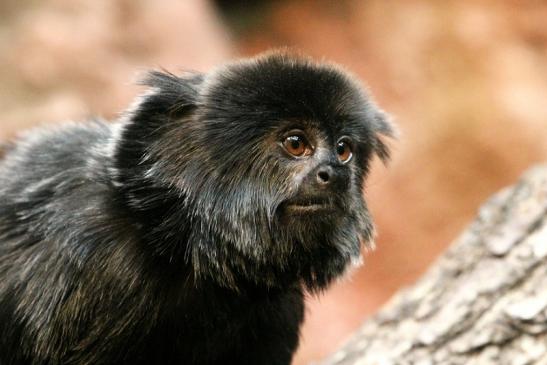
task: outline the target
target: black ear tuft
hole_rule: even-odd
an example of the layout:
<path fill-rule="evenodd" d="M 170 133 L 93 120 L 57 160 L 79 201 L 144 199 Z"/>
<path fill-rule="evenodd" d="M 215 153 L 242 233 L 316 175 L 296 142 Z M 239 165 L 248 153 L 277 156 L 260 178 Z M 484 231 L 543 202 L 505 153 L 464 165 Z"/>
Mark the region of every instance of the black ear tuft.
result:
<path fill-rule="evenodd" d="M 201 86 L 204 75 L 196 73 L 188 73 L 180 77 L 167 72 L 152 71 L 139 83 L 151 87 L 144 95 L 139 96 L 122 118 L 123 124 L 118 137 L 115 158 L 115 166 L 118 171 L 118 182 L 129 187 L 130 181 L 140 182 L 134 176 L 139 174 L 137 167 L 144 169 L 144 163 L 149 153 L 149 149 L 153 142 L 160 140 L 173 126 L 172 122 L 181 120 L 190 115 L 196 109 Z"/>
<path fill-rule="evenodd" d="M 143 141 L 147 140 L 163 129 L 172 121 L 181 119 L 190 114 L 196 108 L 201 85 L 203 81 L 203 75 L 196 73 L 189 73 L 180 77 L 167 72 L 151 71 L 140 83 L 150 87 L 145 93 L 138 97 L 134 103 L 125 114 L 124 118 L 127 122 L 123 136 L 126 140 Z"/>
<path fill-rule="evenodd" d="M 204 78 L 204 74 L 193 72 L 187 72 L 181 76 L 177 76 L 167 71 L 150 71 L 143 79 L 140 83 L 151 87 L 160 89 L 166 93 L 185 94 L 189 96 L 196 93 Z"/>
<path fill-rule="evenodd" d="M 203 74 L 189 72 L 180 77 L 165 71 L 150 71 L 140 83 L 147 86 L 151 87 L 151 90 L 143 97 L 138 109 L 145 110 L 149 112 L 157 112 L 169 117 L 176 117 L 189 108 L 196 106 L 200 86 L 204 78 Z"/>
<path fill-rule="evenodd" d="M 390 158 L 390 151 L 389 147 L 383 139 L 385 137 L 394 138 L 398 138 L 399 133 L 387 114 L 380 110 L 375 111 L 373 120 L 374 128 L 376 134 L 374 150 L 375 152 L 384 164 L 388 162 Z"/>

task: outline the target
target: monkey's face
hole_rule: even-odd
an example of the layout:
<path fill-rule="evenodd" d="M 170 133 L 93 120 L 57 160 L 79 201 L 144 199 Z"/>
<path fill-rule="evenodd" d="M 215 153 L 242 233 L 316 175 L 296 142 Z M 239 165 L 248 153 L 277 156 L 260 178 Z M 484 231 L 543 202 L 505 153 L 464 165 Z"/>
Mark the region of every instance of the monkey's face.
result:
<path fill-rule="evenodd" d="M 352 208 L 351 202 L 355 200 L 360 201 L 359 187 L 361 179 L 354 179 L 362 174 L 353 163 L 355 139 L 340 130 L 332 136 L 311 123 L 307 123 L 296 125 L 288 131 L 281 133 L 279 145 L 281 163 L 285 167 L 290 185 L 288 197 L 276 209 L 277 217 L 279 221 L 289 225 L 296 220 L 310 221 L 310 225 L 322 219 L 332 222 L 345 215 L 351 214 Z"/>
<path fill-rule="evenodd" d="M 172 123 L 154 149 L 160 158 L 150 175 L 159 175 L 176 190 L 184 203 L 185 215 L 192 225 L 188 238 L 191 248 L 189 254 L 197 273 L 213 275 L 227 285 L 236 285 L 238 276 L 274 286 L 302 280 L 310 290 L 322 288 L 342 272 L 350 261 L 359 257 L 361 243 L 372 239 L 373 225 L 362 194 L 364 180 L 373 154 L 387 159 L 387 151 L 378 134 L 391 134 L 390 127 L 380 112 L 350 77 L 336 68 L 278 54 L 273 54 L 250 61 L 228 65 L 206 76 L 190 112 L 180 122 Z"/>

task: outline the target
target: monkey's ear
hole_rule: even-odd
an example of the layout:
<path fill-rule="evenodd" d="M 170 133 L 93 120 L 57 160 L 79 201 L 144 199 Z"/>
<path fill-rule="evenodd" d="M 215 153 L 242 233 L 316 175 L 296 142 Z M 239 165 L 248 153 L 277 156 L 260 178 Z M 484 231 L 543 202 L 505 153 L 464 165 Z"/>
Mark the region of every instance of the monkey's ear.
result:
<path fill-rule="evenodd" d="M 194 73 L 188 73 L 180 77 L 166 72 L 153 71 L 148 74 L 140 83 L 150 87 L 145 93 L 138 97 L 121 118 L 122 123 L 118 133 L 115 152 L 116 160 L 115 165 L 123 176 L 132 176 L 133 172 L 123 172 L 129 169 L 141 165 L 148 154 L 148 149 L 152 141 L 161 137 L 170 121 L 182 119 L 192 113 L 197 107 L 200 88 L 204 78 L 202 74 Z"/>
<path fill-rule="evenodd" d="M 190 114 L 197 106 L 197 102 L 201 85 L 203 81 L 203 75 L 196 73 L 188 73 L 180 77 L 167 72 L 152 71 L 139 83 L 150 87 L 145 93 L 138 97 L 124 114 L 122 118 L 126 123 L 124 127 L 125 132 L 122 136 L 126 139 L 139 141 L 144 141 L 153 136 L 159 131 L 170 121 L 181 119 L 185 116 Z"/>
<path fill-rule="evenodd" d="M 388 145 L 383 139 L 387 137 L 390 138 L 398 138 L 399 134 L 398 130 L 392 122 L 390 117 L 386 113 L 381 110 L 377 109 L 374 114 L 373 118 L 373 122 L 375 135 L 374 147 L 374 151 L 382 161 L 384 164 L 388 162 L 390 158 L 390 150 Z"/>
<path fill-rule="evenodd" d="M 137 111 L 145 111 L 149 114 L 158 114 L 164 117 L 176 118 L 190 109 L 196 107 L 200 87 L 204 78 L 203 74 L 190 72 L 185 73 L 181 76 L 177 76 L 168 72 L 152 71 L 139 83 L 151 87 L 140 99 L 136 107 Z"/>

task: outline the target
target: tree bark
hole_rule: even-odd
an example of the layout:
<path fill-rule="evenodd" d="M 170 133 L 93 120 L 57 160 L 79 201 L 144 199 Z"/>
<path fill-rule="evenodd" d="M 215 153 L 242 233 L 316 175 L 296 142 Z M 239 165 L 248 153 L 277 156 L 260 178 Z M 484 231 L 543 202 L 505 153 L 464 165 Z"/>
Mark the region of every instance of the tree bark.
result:
<path fill-rule="evenodd" d="M 327 365 L 442 364 L 547 364 L 547 165 L 536 167 L 527 172 L 517 184 L 498 193 L 481 208 L 476 219 L 470 226 L 415 285 L 396 294 L 388 304 L 362 326 L 346 345 L 323 363 Z"/>

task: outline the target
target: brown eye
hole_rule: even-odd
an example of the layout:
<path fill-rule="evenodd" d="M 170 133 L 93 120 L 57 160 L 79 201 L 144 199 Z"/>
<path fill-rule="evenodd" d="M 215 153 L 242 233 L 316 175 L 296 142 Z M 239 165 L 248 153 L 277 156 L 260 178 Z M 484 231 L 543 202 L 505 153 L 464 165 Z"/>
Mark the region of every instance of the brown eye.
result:
<path fill-rule="evenodd" d="M 297 157 L 302 156 L 306 154 L 311 154 L 311 148 L 306 140 L 303 136 L 299 135 L 291 135 L 286 137 L 283 143 L 284 148 L 292 155 Z"/>
<path fill-rule="evenodd" d="M 342 163 L 346 163 L 347 162 L 351 159 L 352 155 L 352 151 L 351 146 L 348 142 L 344 140 L 341 140 L 337 143 L 336 148 L 336 152 L 338 156 L 338 158 Z"/>

